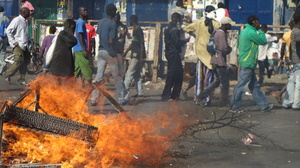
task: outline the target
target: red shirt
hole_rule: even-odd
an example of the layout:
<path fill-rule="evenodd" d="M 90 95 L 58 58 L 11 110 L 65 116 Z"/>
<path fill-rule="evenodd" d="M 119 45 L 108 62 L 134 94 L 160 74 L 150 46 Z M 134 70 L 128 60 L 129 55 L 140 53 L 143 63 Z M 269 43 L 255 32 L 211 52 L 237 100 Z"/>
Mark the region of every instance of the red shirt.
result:
<path fill-rule="evenodd" d="M 88 53 L 91 53 L 92 52 L 91 39 L 96 37 L 97 36 L 96 33 L 95 28 L 91 25 L 87 23 L 84 25 L 86 25 L 87 37 L 87 46 L 88 44 L 87 48 L 88 46 L 87 50 L 88 48 Z"/>

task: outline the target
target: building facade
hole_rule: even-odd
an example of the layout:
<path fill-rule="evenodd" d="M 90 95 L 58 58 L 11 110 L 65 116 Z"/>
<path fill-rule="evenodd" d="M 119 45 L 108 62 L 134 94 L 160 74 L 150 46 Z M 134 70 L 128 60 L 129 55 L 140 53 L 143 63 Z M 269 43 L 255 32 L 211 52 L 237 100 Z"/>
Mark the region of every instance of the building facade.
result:
<path fill-rule="evenodd" d="M 73 18 L 76 19 L 79 17 L 78 11 L 78 7 L 83 6 L 87 7 L 89 11 L 89 19 L 98 20 L 106 16 L 105 11 L 105 6 L 110 3 L 115 3 L 122 17 L 121 20 L 128 20 L 131 15 L 134 14 L 139 15 L 140 21 L 163 22 L 167 22 L 171 11 L 175 6 L 177 0 L 46 0 L 29 0 L 35 8 L 35 12 L 33 16 L 38 19 L 62 19 L 67 18 L 67 14 L 69 13 L 73 14 Z M 269 25 L 287 25 L 296 6 L 300 0 L 193 0 L 193 5 L 195 9 L 204 10 L 205 6 L 210 5 L 216 6 L 218 2 L 223 2 L 231 15 L 232 19 L 238 23 L 242 24 L 246 23 L 247 16 L 252 15 L 256 15 L 260 18 L 260 22 Z M 19 7 L 19 0 L 0 0 L 0 5 L 4 7 L 7 16 L 17 16 L 19 13 L 18 9 Z"/>

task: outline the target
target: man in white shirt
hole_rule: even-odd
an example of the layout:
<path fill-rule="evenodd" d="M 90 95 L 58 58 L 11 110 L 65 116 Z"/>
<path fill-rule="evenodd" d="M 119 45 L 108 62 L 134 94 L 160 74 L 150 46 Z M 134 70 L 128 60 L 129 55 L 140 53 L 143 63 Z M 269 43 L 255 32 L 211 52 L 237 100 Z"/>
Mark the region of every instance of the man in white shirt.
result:
<path fill-rule="evenodd" d="M 14 63 L 7 70 L 3 75 L 4 76 L 6 81 L 10 83 L 10 77 L 14 75 L 18 70 L 20 74 L 20 76 L 18 80 L 17 83 L 21 85 L 28 85 L 25 81 L 25 75 L 27 71 L 27 66 L 30 61 L 30 54 L 28 49 L 29 45 L 29 39 L 28 22 L 27 20 L 30 16 L 30 11 L 28 8 L 24 7 L 20 9 L 20 15 L 12 20 L 6 31 L 9 43 L 13 47 L 14 57 L 15 55 Z"/>
<path fill-rule="evenodd" d="M 262 29 L 265 33 L 267 41 L 267 44 L 263 45 L 259 45 L 258 59 L 259 71 L 259 75 L 258 73 L 259 79 L 259 84 L 262 85 L 264 78 L 264 72 L 266 68 L 268 72 L 269 71 L 268 67 L 268 63 L 266 59 L 267 57 L 267 52 L 269 47 L 272 42 L 276 41 L 270 34 L 266 33 L 268 30 L 268 28 L 266 24 L 262 24 L 261 27 L 261 31 Z"/>

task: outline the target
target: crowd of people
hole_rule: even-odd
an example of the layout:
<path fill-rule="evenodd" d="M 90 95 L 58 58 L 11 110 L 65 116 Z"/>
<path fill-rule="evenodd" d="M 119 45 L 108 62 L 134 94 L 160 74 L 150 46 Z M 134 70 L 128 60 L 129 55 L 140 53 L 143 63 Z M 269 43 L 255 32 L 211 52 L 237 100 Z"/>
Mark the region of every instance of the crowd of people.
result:
<path fill-rule="evenodd" d="M 217 9 L 211 5 L 206 6 L 203 17 L 195 21 L 191 21 L 191 17 L 184 7 L 182 0 L 178 0 L 176 8 L 172 11 L 170 23 L 164 31 L 165 51 L 167 62 L 167 72 L 165 85 L 161 97 L 162 101 L 179 101 L 181 93 L 186 97 L 187 91 L 195 85 L 194 100 L 195 105 L 208 106 L 212 101 L 214 89 L 221 87 L 219 106 L 229 106 L 230 112 L 240 114 L 242 98 L 248 88 L 261 111 L 268 111 L 272 109 L 273 105 L 269 103 L 260 88 L 264 80 L 265 69 L 272 74 L 268 68 L 273 59 L 269 57 L 268 64 L 266 63 L 267 49 L 279 40 L 272 37 L 267 33 L 268 27 L 259 23 L 259 18 L 254 15 L 248 16 L 246 26 L 240 33 L 238 41 L 239 59 L 240 70 L 237 83 L 230 101 L 229 90 L 230 86 L 227 60 L 227 56 L 232 50 L 228 43 L 227 33 L 235 23 L 230 17 L 228 11 L 220 1 Z M 138 15 L 131 15 L 129 22 L 133 28 L 132 37 L 128 34 L 128 29 L 120 20 L 120 16 L 114 4 L 108 4 L 105 9 L 107 17 L 100 20 L 97 25 L 97 30 L 92 26 L 88 24 L 88 10 L 85 6 L 78 9 L 79 17 L 76 22 L 72 19 L 66 19 L 63 24 L 64 29 L 56 35 L 57 30 L 55 26 L 49 27 L 49 35 L 44 38 L 39 56 L 44 60 L 43 70 L 45 74 L 50 74 L 62 78 L 77 78 L 83 87 L 91 87 L 95 85 L 103 85 L 105 81 L 105 71 L 108 64 L 116 87 L 116 94 L 119 104 L 124 105 L 129 104 L 130 90 L 133 80 L 135 85 L 137 97 L 144 97 L 144 92 L 141 74 L 144 61 L 146 57 L 144 35 L 142 28 L 138 25 Z M 27 85 L 25 78 L 26 69 L 30 59 L 29 50 L 29 34 L 28 29 L 29 21 L 34 9 L 28 1 L 23 1 L 19 16 L 13 19 L 11 23 L 3 13 L 4 9 L 0 6 L 0 23 L 4 22 L 8 25 L 6 29 L 6 35 L 0 38 L 0 72 L 8 83 L 10 79 L 18 70 L 20 75 L 17 82 L 22 85 Z M 275 96 L 280 97 L 286 92 L 283 102 L 283 107 L 300 109 L 300 95 L 297 91 L 300 86 L 298 82 L 300 65 L 297 48 L 299 39 L 300 8 L 297 8 L 294 16 L 292 30 L 283 36 L 280 60 L 284 59 L 294 66 L 289 79 L 289 83 Z M 187 89 L 182 89 L 184 71 L 182 61 L 182 53 L 184 53 L 185 47 L 190 38 L 195 38 L 195 45 L 194 49 L 197 60 L 193 77 Z M 5 63 L 3 62 L 6 50 L 6 36 L 13 49 L 15 57 L 14 63 L 4 72 Z M 96 105 L 99 99 L 100 92 L 95 88 L 91 95 L 91 105 Z M 207 52 L 207 41 L 213 37 L 216 53 Z M 93 54 L 97 63 L 97 72 L 93 79 L 93 66 L 90 62 Z M 126 72 L 124 66 L 124 59 L 130 50 L 131 54 L 129 64 Z M 130 46 L 125 49 L 126 36 L 132 39 Z M 259 68 L 259 80 L 257 80 L 255 72 L 258 62 Z M 94 44 L 97 33 L 99 37 L 99 44 Z M 96 45 L 100 45 L 97 56 L 95 52 Z"/>

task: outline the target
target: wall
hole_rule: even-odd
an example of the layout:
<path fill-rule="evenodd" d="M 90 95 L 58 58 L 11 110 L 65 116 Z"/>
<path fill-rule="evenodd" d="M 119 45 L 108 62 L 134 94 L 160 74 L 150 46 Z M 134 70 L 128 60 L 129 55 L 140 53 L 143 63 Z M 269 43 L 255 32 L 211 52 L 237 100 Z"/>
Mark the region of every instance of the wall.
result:
<path fill-rule="evenodd" d="M 88 10 L 88 16 L 90 20 L 98 20 L 104 17 L 106 17 L 105 12 L 105 6 L 110 3 L 112 3 L 115 1 L 111 0 L 73 0 L 73 17 L 74 19 L 78 19 L 79 17 L 78 8 L 82 6 L 87 8 Z"/>
<path fill-rule="evenodd" d="M 160 21 L 164 22 L 168 21 L 168 8 L 169 0 L 127 0 L 127 4 L 126 16 L 128 21 L 129 19 L 132 14 L 136 14 L 139 18 L 139 21 L 151 21 L 155 22 L 156 21 Z"/>
<path fill-rule="evenodd" d="M 36 19 L 56 19 L 57 9 L 57 0 L 46 1 L 42 0 L 30 0 L 29 3 L 30 1 L 35 9 L 35 13 L 34 11 L 33 17 Z"/>
<path fill-rule="evenodd" d="M 243 24 L 247 23 L 247 17 L 251 15 L 255 15 L 259 17 L 260 21 L 260 23 L 271 25 L 273 24 L 273 0 L 245 0 L 227 0 L 225 2 L 230 14 L 230 16 L 236 23 Z"/>
<path fill-rule="evenodd" d="M 18 16 L 19 14 L 19 12 L 18 7 L 19 9 L 18 1 L 16 0 L 0 0 L 0 3 L 2 7 L 3 7 L 5 11 L 5 15 L 8 16 Z"/>

